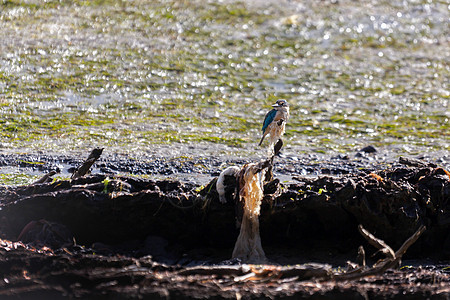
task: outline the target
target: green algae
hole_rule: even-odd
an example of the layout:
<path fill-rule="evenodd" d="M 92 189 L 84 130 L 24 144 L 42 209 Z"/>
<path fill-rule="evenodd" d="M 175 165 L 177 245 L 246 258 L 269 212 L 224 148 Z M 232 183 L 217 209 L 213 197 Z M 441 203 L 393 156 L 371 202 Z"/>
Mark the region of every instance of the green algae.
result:
<path fill-rule="evenodd" d="M 19 173 L 10 173 L 6 174 L 4 173 L 0 173 L 0 185 L 10 186 L 13 185 L 25 185 L 30 184 L 39 179 L 39 176 Z"/>
<path fill-rule="evenodd" d="M 1 32 L 0 81 L 1 144 L 3 148 L 18 149 L 26 146 L 34 149 L 67 150 L 80 149 L 96 144 L 108 145 L 118 152 L 131 146 L 141 151 L 154 144 L 197 143 L 223 144 L 241 149 L 252 149 L 259 139 L 262 119 L 276 98 L 286 98 L 291 105 L 291 118 L 286 129 L 286 138 L 293 149 L 307 145 L 319 153 L 350 151 L 359 145 L 371 143 L 379 147 L 407 143 L 425 151 L 431 149 L 449 149 L 448 120 L 448 85 L 449 69 L 445 58 L 441 54 L 446 25 L 440 23 L 440 16 L 424 14 L 417 16 L 419 23 L 404 17 L 423 5 L 419 3 L 403 6 L 394 1 L 369 12 L 363 3 L 351 9 L 348 18 L 341 13 L 351 6 L 347 1 L 334 5 L 322 4 L 308 8 L 289 24 L 284 21 L 294 10 L 277 5 L 254 5 L 245 1 L 210 2 L 196 1 L 103 1 L 1 1 L 0 26 L 5 29 Z M 445 8 L 442 3 L 433 3 L 433 9 L 441 13 Z M 11 40 L 11 32 L 17 32 L 18 39 Z"/>

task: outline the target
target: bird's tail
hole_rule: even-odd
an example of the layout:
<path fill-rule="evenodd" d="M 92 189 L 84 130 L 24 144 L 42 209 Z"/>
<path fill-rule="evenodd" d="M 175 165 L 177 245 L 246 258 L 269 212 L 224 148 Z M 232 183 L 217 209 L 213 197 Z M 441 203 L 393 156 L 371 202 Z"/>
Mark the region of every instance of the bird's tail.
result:
<path fill-rule="evenodd" d="M 263 135 L 258 145 L 258 146 L 262 146 L 261 145 L 265 137 L 265 135 Z"/>

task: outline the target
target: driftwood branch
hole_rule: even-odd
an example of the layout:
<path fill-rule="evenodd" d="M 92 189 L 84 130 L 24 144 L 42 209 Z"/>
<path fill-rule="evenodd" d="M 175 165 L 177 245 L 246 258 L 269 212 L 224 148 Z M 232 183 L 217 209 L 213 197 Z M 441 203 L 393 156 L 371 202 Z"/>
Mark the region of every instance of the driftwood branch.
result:
<path fill-rule="evenodd" d="M 429 167 L 436 168 L 437 166 L 436 164 L 430 163 L 425 162 L 417 159 L 404 157 L 401 156 L 399 159 L 399 163 L 405 165 L 412 167 Z"/>
<path fill-rule="evenodd" d="M 267 182 L 271 181 L 274 179 L 273 172 L 274 160 L 275 156 L 279 155 L 280 153 L 280 151 L 283 145 L 283 142 L 281 138 L 280 138 L 274 146 L 273 149 L 273 155 L 269 158 L 270 164 L 267 169 L 267 172 L 266 172 L 264 181 Z"/>
<path fill-rule="evenodd" d="M 178 274 L 186 276 L 191 275 L 227 276 L 231 276 L 234 278 L 233 282 L 258 281 L 264 281 L 270 278 L 276 279 L 289 278 L 296 278 L 296 280 L 309 280 L 313 278 L 318 278 L 330 276 L 332 269 L 331 265 L 323 264 L 310 263 L 302 265 L 286 266 L 260 265 L 255 265 L 247 264 L 231 266 L 199 266 L 187 268 L 179 271 Z"/>
<path fill-rule="evenodd" d="M 82 177 L 88 173 L 90 168 L 101 155 L 103 150 L 103 148 L 96 148 L 94 149 L 93 149 L 88 157 L 82 165 L 75 171 L 71 177 L 71 179 L 75 179 L 81 177 Z"/>
<path fill-rule="evenodd" d="M 361 245 L 358 249 L 357 264 L 362 267 L 364 268 L 366 267 L 365 252 L 363 245 L 362 247 Z"/>
<path fill-rule="evenodd" d="M 59 169 L 58 171 L 52 170 L 36 181 L 31 184 L 31 185 L 50 182 L 53 180 L 52 177 L 53 176 L 58 173 L 59 173 Z"/>
<path fill-rule="evenodd" d="M 249 163 L 243 166 L 239 172 L 237 181 L 238 185 L 236 196 L 236 208 L 239 212 L 238 219 L 241 219 L 241 224 L 240 233 L 237 239 L 232 255 L 233 258 L 238 258 L 247 262 L 266 262 L 265 254 L 262 248 L 259 230 L 259 217 L 261 202 L 264 195 L 263 190 L 262 176 L 265 176 L 263 171 L 272 166 L 272 160 L 268 159 L 257 163 Z M 242 210 L 242 218 L 240 218 L 240 210 Z"/>
<path fill-rule="evenodd" d="M 426 228 L 423 224 L 409 239 L 404 242 L 404 243 L 395 254 L 396 258 L 401 258 L 410 246 L 416 242 L 417 240 L 422 234 L 426 229 Z"/>
<path fill-rule="evenodd" d="M 388 258 L 395 258 L 395 254 L 391 247 L 388 246 L 384 241 L 379 239 L 374 236 L 360 225 L 359 224 L 358 229 L 362 236 L 372 245 L 377 248 L 384 254 L 388 256 Z"/>
<path fill-rule="evenodd" d="M 363 266 L 359 268 L 350 272 L 342 274 L 337 274 L 332 276 L 332 279 L 337 281 L 354 280 L 369 276 L 378 275 L 383 274 L 387 270 L 395 267 L 399 265 L 403 256 L 411 245 L 414 244 L 426 229 L 426 227 L 422 225 L 411 237 L 407 239 L 397 252 L 393 253 L 392 249 L 383 241 L 376 238 L 366 230 L 359 224 L 359 229 L 362 235 L 373 245 L 378 248 L 385 247 L 382 249 L 388 249 L 385 251 L 381 251 L 388 257 L 380 262 L 376 264 L 371 268 L 366 270 Z"/>
<path fill-rule="evenodd" d="M 390 249 L 390 251 L 382 251 L 388 257 L 380 263 L 376 264 L 371 268 L 365 268 L 364 251 L 361 246 L 358 251 L 362 261 L 359 268 L 343 273 L 336 274 L 332 272 L 331 266 L 323 264 L 315 264 L 311 263 L 302 265 L 289 266 L 253 265 L 225 266 L 201 266 L 189 268 L 179 271 L 179 275 L 192 275 L 199 274 L 203 275 L 228 276 L 233 277 L 235 282 L 256 281 L 262 282 L 271 278 L 276 280 L 280 280 L 284 278 L 295 278 L 295 280 L 308 280 L 315 279 L 323 282 L 331 280 L 338 281 L 344 281 L 357 280 L 365 277 L 382 274 L 387 270 L 395 267 L 399 264 L 402 257 L 410 246 L 415 243 L 425 230 L 425 226 L 421 226 L 411 237 L 407 239 L 395 254 L 390 247 L 383 241 L 375 237 L 360 225 L 359 229 L 361 233 L 371 244 L 380 249 Z"/>

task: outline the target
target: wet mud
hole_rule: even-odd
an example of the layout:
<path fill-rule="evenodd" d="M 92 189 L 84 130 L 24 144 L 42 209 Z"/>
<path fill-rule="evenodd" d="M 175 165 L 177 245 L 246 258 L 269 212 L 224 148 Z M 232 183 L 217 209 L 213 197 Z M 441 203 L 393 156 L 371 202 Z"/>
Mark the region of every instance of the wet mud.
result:
<path fill-rule="evenodd" d="M 205 184 L 173 179 L 157 179 L 112 173 L 115 165 L 125 168 L 129 165 L 98 160 L 91 175 L 75 179 L 59 179 L 45 183 L 15 186 L 5 186 L 0 189 L 0 263 L 4 279 L 0 284 L 0 295 L 9 298 L 61 297 L 106 298 L 164 298 L 171 297 L 202 298 L 206 295 L 213 298 L 322 297 L 331 299 L 352 297 L 359 298 L 400 297 L 446 299 L 450 296 L 449 284 L 450 234 L 450 175 L 446 169 L 433 163 L 407 158 L 374 168 L 361 168 L 357 163 L 340 158 L 339 168 L 332 168 L 334 160 L 322 165 L 323 175 L 294 175 L 284 183 L 277 177 L 288 176 L 283 163 L 275 165 L 275 179 L 266 184 L 260 218 L 261 241 L 270 264 L 257 267 L 238 260 L 231 260 L 231 253 L 239 231 L 236 225 L 233 179 L 226 181 L 226 203 L 220 203 L 215 184 L 219 160 L 208 160 L 210 180 Z M 364 246 L 369 266 L 383 256 L 362 238 L 357 228 L 360 224 L 395 250 L 423 224 L 428 228 L 406 253 L 401 267 L 381 274 L 349 281 L 320 280 L 310 271 L 338 272 L 347 268 L 347 261 L 356 261 L 359 245 Z M 198 161 L 187 163 L 165 162 L 174 166 L 195 172 Z M 37 167 L 45 172 L 55 167 L 46 163 Z M 316 161 L 308 165 L 298 164 L 298 168 L 314 168 Z"/>
<path fill-rule="evenodd" d="M 97 173 L 143 177 L 148 175 L 154 178 L 173 179 L 200 185 L 206 184 L 228 166 L 234 165 L 239 166 L 251 161 L 257 161 L 266 154 L 266 149 L 260 149 L 251 155 L 246 152 L 239 152 L 239 149 L 230 150 L 230 154 L 221 154 L 218 147 L 209 144 L 191 145 L 175 143 L 169 146 L 159 145 L 156 150 L 145 155 L 141 154 L 130 155 L 114 153 L 111 148 L 107 148 L 95 164 L 91 171 Z M 311 152 L 306 154 L 294 151 L 288 144 L 275 161 L 275 172 L 281 181 L 292 181 L 292 177 L 299 176 L 306 176 L 311 177 L 325 175 L 338 176 L 349 174 L 365 173 L 388 168 L 398 165 L 399 156 L 389 149 L 379 149 L 372 146 L 368 146 L 339 154 L 320 154 Z M 23 180 L 9 181 L 3 177 L 3 184 L 28 184 L 41 177 L 43 173 L 54 171 L 58 172 L 58 176 L 64 179 L 69 178 L 74 170 L 82 164 L 86 154 L 80 152 L 63 154 L 63 155 L 45 151 L 20 153 L 4 151 L 0 156 L 0 174 L 21 175 Z M 425 164 L 438 165 L 446 169 L 450 169 L 450 157 L 447 152 L 443 151 L 432 157 L 425 152 L 414 156 Z"/>

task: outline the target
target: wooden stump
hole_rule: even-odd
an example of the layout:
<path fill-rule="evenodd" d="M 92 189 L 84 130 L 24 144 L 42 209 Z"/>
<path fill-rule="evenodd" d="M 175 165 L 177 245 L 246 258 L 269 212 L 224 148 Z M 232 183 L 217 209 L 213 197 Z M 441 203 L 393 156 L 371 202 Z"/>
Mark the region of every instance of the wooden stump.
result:
<path fill-rule="evenodd" d="M 259 228 L 259 218 L 261 202 L 263 197 L 263 185 L 262 180 L 268 167 L 271 166 L 271 160 L 269 159 L 256 164 L 253 163 L 244 165 L 239 174 L 238 183 L 239 188 L 238 199 L 239 204 L 243 204 L 243 214 L 240 232 L 233 251 L 232 258 L 238 258 L 245 262 L 258 263 L 262 263 L 267 260 L 263 249 L 261 243 Z"/>

